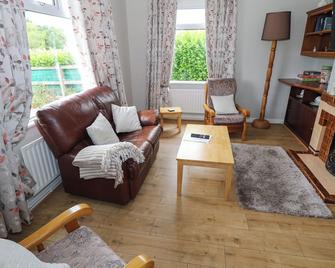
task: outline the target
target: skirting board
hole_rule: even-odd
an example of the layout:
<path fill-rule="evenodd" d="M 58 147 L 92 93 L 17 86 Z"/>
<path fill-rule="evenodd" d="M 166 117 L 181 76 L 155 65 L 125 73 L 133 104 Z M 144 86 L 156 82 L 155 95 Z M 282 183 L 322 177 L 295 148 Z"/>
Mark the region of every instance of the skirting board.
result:
<path fill-rule="evenodd" d="M 190 114 L 184 113 L 186 114 L 182 114 L 182 119 L 184 120 L 188 120 L 203 121 L 204 119 L 204 115 L 202 114 Z M 271 119 L 267 118 L 268 121 L 272 124 L 282 124 L 284 123 L 284 119 Z M 248 117 L 247 122 L 250 123 L 255 119 L 258 119 L 256 118 L 249 118 Z"/>
<path fill-rule="evenodd" d="M 32 210 L 33 209 L 40 203 L 53 191 L 59 186 L 62 182 L 61 176 L 59 176 L 57 177 L 45 187 L 35 195 L 27 200 L 28 204 L 28 208 Z"/>

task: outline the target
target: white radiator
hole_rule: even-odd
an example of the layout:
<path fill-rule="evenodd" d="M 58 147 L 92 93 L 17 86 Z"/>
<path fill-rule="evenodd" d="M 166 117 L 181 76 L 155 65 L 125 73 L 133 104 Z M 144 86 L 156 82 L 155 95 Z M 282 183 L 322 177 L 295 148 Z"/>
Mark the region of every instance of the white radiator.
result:
<path fill-rule="evenodd" d="M 183 113 L 190 114 L 203 114 L 203 106 L 205 98 L 205 94 L 203 89 L 170 89 L 169 93 L 171 105 L 181 107 L 183 111 Z"/>
<path fill-rule="evenodd" d="M 44 139 L 42 137 L 26 145 L 21 148 L 22 157 L 25 164 L 30 173 L 36 181 L 34 188 L 35 195 L 28 200 L 28 204 L 30 208 L 34 208 L 38 204 L 51 192 L 61 183 L 61 179 L 58 164 L 52 153 L 49 148 Z"/>

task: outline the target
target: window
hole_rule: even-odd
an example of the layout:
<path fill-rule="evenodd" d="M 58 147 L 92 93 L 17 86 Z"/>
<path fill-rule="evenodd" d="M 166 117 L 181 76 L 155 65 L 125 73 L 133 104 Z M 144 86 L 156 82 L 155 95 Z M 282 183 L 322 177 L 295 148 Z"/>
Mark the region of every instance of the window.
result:
<path fill-rule="evenodd" d="M 177 29 L 176 34 L 174 58 L 172 76 L 172 80 L 177 81 L 203 81 L 207 80 L 206 50 L 205 14 L 205 9 L 180 9 L 177 13 Z"/>
<path fill-rule="evenodd" d="M 82 87 L 81 77 L 78 69 L 76 65 L 75 44 L 74 35 L 72 31 L 72 22 L 60 8 L 60 1 L 50 0 L 39 1 L 38 12 L 34 11 L 26 11 L 26 17 L 27 29 L 30 52 L 32 71 L 32 87 L 33 91 L 32 114 L 35 114 L 35 110 L 50 102 L 81 91 Z M 44 12 L 40 12 L 45 6 L 49 7 Z"/>
<path fill-rule="evenodd" d="M 64 17 L 68 18 L 69 16 L 68 10 L 65 7 L 67 6 L 62 2 L 66 0 L 25 0 L 25 8 L 27 11 L 31 11 L 39 13 L 51 15 L 51 16 Z"/>

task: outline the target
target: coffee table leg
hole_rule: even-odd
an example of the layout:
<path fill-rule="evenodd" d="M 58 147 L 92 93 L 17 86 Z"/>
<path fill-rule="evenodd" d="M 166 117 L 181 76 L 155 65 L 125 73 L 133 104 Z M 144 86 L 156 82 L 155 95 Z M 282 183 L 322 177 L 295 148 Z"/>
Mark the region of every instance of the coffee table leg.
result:
<path fill-rule="evenodd" d="M 224 193 L 224 200 L 227 201 L 230 199 L 231 190 L 233 181 L 233 165 L 228 165 L 226 168 L 225 188 Z"/>
<path fill-rule="evenodd" d="M 177 194 L 180 195 L 181 195 L 182 189 L 183 170 L 183 162 L 177 160 Z"/>

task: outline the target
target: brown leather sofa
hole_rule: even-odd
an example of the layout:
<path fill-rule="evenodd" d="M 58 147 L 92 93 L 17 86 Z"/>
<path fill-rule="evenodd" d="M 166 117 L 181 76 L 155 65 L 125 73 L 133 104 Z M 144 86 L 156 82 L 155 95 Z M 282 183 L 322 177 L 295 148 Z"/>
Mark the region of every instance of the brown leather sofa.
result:
<path fill-rule="evenodd" d="M 92 142 L 87 134 L 86 129 L 95 119 L 100 111 L 104 114 L 114 127 L 111 104 L 121 105 L 117 97 L 109 87 L 97 87 L 52 103 L 37 112 L 37 116 L 36 125 L 53 153 L 58 161 L 64 188 L 66 192 L 73 194 L 110 202 L 121 204 L 126 204 L 136 196 L 148 172 L 154 161 L 159 148 L 159 139 L 161 132 L 161 128 L 159 124 L 157 111 L 147 110 L 138 112 L 142 128 L 141 130 L 130 133 L 119 134 L 120 141 L 127 141 L 132 143 L 143 151 L 146 158 L 144 164 L 138 164 L 131 159 L 127 160 L 123 165 L 124 177 L 124 183 L 114 189 L 114 180 L 99 178 L 91 180 L 84 180 L 79 177 L 79 169 L 73 166 L 72 163 L 77 153 L 86 146 L 92 145 Z"/>

